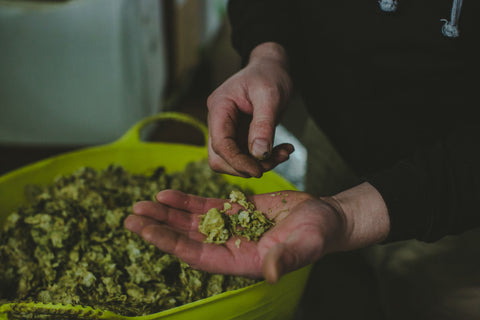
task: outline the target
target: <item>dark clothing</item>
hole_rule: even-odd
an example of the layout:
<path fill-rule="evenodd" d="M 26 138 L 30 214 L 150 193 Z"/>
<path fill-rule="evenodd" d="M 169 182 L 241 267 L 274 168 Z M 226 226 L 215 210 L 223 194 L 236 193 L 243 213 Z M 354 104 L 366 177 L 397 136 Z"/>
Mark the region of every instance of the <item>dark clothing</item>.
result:
<path fill-rule="evenodd" d="M 387 204 L 391 222 L 391 231 L 387 242 L 414 238 L 424 241 L 434 241 L 448 234 L 456 234 L 480 225 L 480 213 L 476 203 L 480 196 L 480 127 L 474 113 L 477 103 L 475 80 L 479 70 L 479 52 L 476 42 L 480 35 L 480 28 L 475 18 L 480 12 L 480 2 L 465 0 L 460 18 L 460 38 L 446 38 L 441 32 L 441 18 L 450 18 L 451 0 L 399 0 L 399 7 L 395 13 L 386 13 L 381 11 L 376 0 L 296 1 L 276 0 L 230 0 L 229 7 L 233 44 L 246 63 L 251 49 L 263 42 L 272 41 L 282 44 L 286 49 L 291 60 L 292 77 L 311 115 L 351 167 L 379 190 Z"/>

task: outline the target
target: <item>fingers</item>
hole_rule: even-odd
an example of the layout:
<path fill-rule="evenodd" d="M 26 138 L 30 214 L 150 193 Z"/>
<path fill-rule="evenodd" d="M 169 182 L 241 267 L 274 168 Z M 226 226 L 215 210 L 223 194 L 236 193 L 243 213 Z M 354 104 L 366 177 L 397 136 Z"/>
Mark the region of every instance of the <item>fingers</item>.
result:
<path fill-rule="evenodd" d="M 256 160 L 243 150 L 239 146 L 241 138 L 238 131 L 240 125 L 239 120 L 240 116 L 234 104 L 233 108 L 228 105 L 224 108 L 212 108 L 208 115 L 209 137 L 208 145 L 209 157 L 209 162 L 212 169 L 216 171 L 244 177 L 260 177 L 263 173 L 261 167 Z M 231 103 L 226 100 L 222 100 L 215 103 Z"/>
<path fill-rule="evenodd" d="M 305 266 L 317 260 L 321 255 L 321 249 L 320 242 L 313 239 L 308 239 L 307 242 L 302 233 L 292 233 L 286 240 L 275 245 L 270 248 L 265 255 L 262 267 L 264 276 L 267 282 L 272 283 L 276 283 L 282 275 Z"/>
<path fill-rule="evenodd" d="M 228 174 L 247 178 L 252 176 L 258 178 L 262 176 L 264 172 L 270 171 L 280 164 L 286 161 L 290 158 L 290 154 L 294 152 L 294 146 L 288 143 L 281 144 L 273 148 L 270 157 L 264 160 L 258 161 L 257 159 L 255 167 L 245 171 L 241 172 L 236 170 L 214 152 L 209 142 L 209 163 L 211 168 L 216 171 Z M 260 173 L 257 173 L 257 166 L 259 165 L 261 169 Z M 240 158 L 240 163 L 247 163 L 244 161 Z"/>
<path fill-rule="evenodd" d="M 201 254 L 197 254 L 203 249 L 202 236 L 198 233 L 193 232 L 189 233 L 185 233 L 176 231 L 170 227 L 160 223 L 150 218 L 141 216 L 131 215 L 125 221 L 125 227 L 134 232 L 163 251 L 177 256 L 188 264 L 200 264 Z"/>
<path fill-rule="evenodd" d="M 270 90 L 251 90 L 251 97 L 247 91 L 236 89 L 242 86 L 237 83 L 233 89 L 227 85 L 221 87 L 212 94 L 207 101 L 209 111 L 208 116 L 209 137 L 208 148 L 210 165 L 213 170 L 243 177 L 261 177 L 264 170 L 258 160 L 269 158 L 272 152 L 276 120 L 276 114 L 278 99 Z"/>
<path fill-rule="evenodd" d="M 124 223 L 126 228 L 136 233 L 163 251 L 176 256 L 193 267 L 204 271 L 216 273 L 233 274 L 252 277 L 262 277 L 262 263 L 257 247 L 257 243 L 252 241 L 243 241 L 239 248 L 235 242 L 236 238 L 232 238 L 226 243 L 220 246 L 215 244 L 204 243 L 205 236 L 198 231 L 199 215 L 204 213 L 213 207 L 222 208 L 225 200 L 189 195 L 176 190 L 164 190 L 157 194 L 158 203 L 154 202 L 144 201 L 135 204 L 133 208 L 134 215 L 128 216 Z"/>
<path fill-rule="evenodd" d="M 255 244 L 247 242 L 241 244 L 241 249 L 236 247 L 232 238 L 227 244 L 221 246 L 214 244 L 203 243 L 202 237 L 195 237 L 200 233 L 182 233 L 161 224 L 150 224 L 141 231 L 141 235 L 146 241 L 151 243 L 164 252 L 174 255 L 194 268 L 213 273 L 231 274 L 254 277 L 261 277 L 261 264 L 257 252 Z"/>
<path fill-rule="evenodd" d="M 284 143 L 284 144 L 279 145 L 274 148 L 271 155 L 268 159 L 264 160 L 263 159 L 260 163 L 264 171 L 269 171 L 273 169 L 278 165 L 288 160 L 290 156 L 290 154 L 294 152 L 294 146 L 288 143 Z"/>
<path fill-rule="evenodd" d="M 262 57 L 255 63 L 250 63 L 244 68 L 228 79 L 211 94 L 207 100 L 208 113 L 208 124 L 210 137 L 209 148 L 209 158 L 211 168 L 217 171 L 244 177 L 260 177 L 264 172 L 286 160 L 285 153 L 281 159 L 277 157 L 266 163 L 258 162 L 271 158 L 274 152 L 273 146 L 275 130 L 281 112 L 289 98 L 292 88 L 292 82 L 285 64 L 285 59 L 278 59 L 280 55 L 275 54 L 275 59 L 270 59 L 271 51 L 261 53 L 257 58 Z"/>
<path fill-rule="evenodd" d="M 135 215 L 155 221 L 173 226 L 182 230 L 190 230 L 196 227 L 198 223 L 194 216 L 184 211 L 162 205 L 162 204 L 150 201 L 143 201 L 136 203 L 133 207 L 133 211 Z M 137 221 L 147 223 L 148 220 L 143 219 Z"/>
<path fill-rule="evenodd" d="M 141 236 L 148 242 L 154 245 L 162 251 L 176 256 L 186 263 L 193 265 L 201 265 L 201 253 L 203 249 L 203 243 L 188 236 L 182 233 L 177 232 L 163 225 L 157 224 L 151 224 L 142 229 Z"/>
<path fill-rule="evenodd" d="M 264 259 L 263 268 L 263 274 L 266 281 L 272 284 L 276 283 L 284 273 L 283 263 L 281 260 L 284 255 L 285 248 L 285 244 L 279 243 L 270 249 L 267 253 Z"/>
<path fill-rule="evenodd" d="M 237 153 L 233 158 L 227 158 L 230 156 L 222 152 L 223 148 L 220 141 L 216 147 L 212 146 L 214 140 L 210 135 L 208 144 L 209 164 L 214 171 L 247 178 L 252 177 L 261 177 L 263 173 L 262 167 L 258 163 L 257 161 L 246 154 Z M 226 147 L 226 149 L 233 148 L 231 147 Z"/>
<path fill-rule="evenodd" d="M 214 198 L 207 198 L 184 193 L 180 191 L 176 190 L 163 190 L 157 194 L 156 198 L 158 202 L 167 206 L 177 209 L 175 213 L 178 211 L 182 212 L 187 212 L 193 214 L 204 214 L 210 209 L 214 207 L 218 208 L 222 208 L 225 200 Z"/>
<path fill-rule="evenodd" d="M 272 151 L 276 124 L 280 101 L 278 93 L 276 91 L 266 88 L 262 90 L 252 90 L 250 99 L 251 99 L 253 106 L 253 117 L 250 124 L 248 140 L 250 153 L 256 158 L 260 160 L 266 159 L 270 156 Z"/>
<path fill-rule="evenodd" d="M 290 159 L 290 154 L 294 153 L 294 146 L 288 143 L 284 143 L 273 148 L 272 152 L 270 157 L 264 160 L 258 161 L 257 162 L 261 167 L 261 172 L 260 176 L 256 175 L 255 177 L 260 177 L 265 172 L 269 171 L 273 169 L 280 164 Z M 236 170 L 229 166 L 228 163 L 219 157 L 213 152 L 209 152 L 209 160 L 210 166 L 213 170 L 218 171 L 232 175 L 248 178 L 251 175 L 247 175 Z"/>
<path fill-rule="evenodd" d="M 154 222 L 168 225 L 174 228 L 184 231 L 188 231 L 197 230 L 200 218 L 199 215 L 204 214 L 213 207 L 221 209 L 225 200 L 213 198 L 208 198 L 186 194 L 180 191 L 174 190 L 165 190 L 158 193 L 156 197 L 158 202 L 146 201 L 142 201 L 134 204 L 133 209 L 134 215 L 137 219 L 130 217 L 126 220 L 126 227 L 133 231 L 151 224 Z"/>
<path fill-rule="evenodd" d="M 125 219 L 124 224 L 125 228 L 139 235 L 141 235 L 142 230 L 147 226 L 153 224 L 157 224 L 159 223 L 152 219 L 151 218 L 133 215 L 130 215 Z"/>
<path fill-rule="evenodd" d="M 204 214 L 212 207 L 222 208 L 224 200 L 221 199 L 207 198 L 191 195 L 175 190 L 165 190 L 158 193 L 156 197 L 158 202 L 146 201 L 142 201 L 134 204 L 133 209 L 134 215 L 139 218 L 128 217 L 125 222 L 125 225 L 128 229 L 137 233 L 139 229 L 154 223 L 159 223 L 166 224 L 174 228 L 184 231 L 188 231 L 197 230 L 199 221 L 198 214 Z"/>

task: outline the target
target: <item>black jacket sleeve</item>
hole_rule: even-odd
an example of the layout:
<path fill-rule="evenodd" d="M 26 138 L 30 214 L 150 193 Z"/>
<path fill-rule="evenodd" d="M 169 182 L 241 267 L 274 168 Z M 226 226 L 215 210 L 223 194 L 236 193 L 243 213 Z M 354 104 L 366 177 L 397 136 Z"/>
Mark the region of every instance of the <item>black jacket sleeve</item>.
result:
<path fill-rule="evenodd" d="M 388 207 L 391 224 L 391 231 L 385 242 L 390 242 L 415 238 L 422 241 L 429 242 L 435 241 L 446 235 L 458 234 L 470 229 L 480 226 L 480 209 L 478 205 L 480 198 L 480 126 L 476 124 L 466 125 L 432 147 L 418 151 L 415 155 L 400 162 L 395 166 L 385 171 L 373 175 L 367 179 L 382 195 Z"/>
<path fill-rule="evenodd" d="M 452 132 L 448 137 L 440 137 L 436 144 L 426 147 L 422 144 L 420 149 L 410 157 L 383 171 L 366 178 L 382 194 L 389 210 L 391 229 L 387 242 L 416 238 L 423 241 L 433 242 L 449 234 L 457 234 L 480 225 L 480 211 L 476 203 L 480 200 L 480 124 L 464 125 L 455 130 L 443 126 L 442 122 L 440 133 Z M 306 20 L 329 6 L 338 16 L 346 3 L 310 2 L 315 4 L 324 3 L 308 16 L 298 0 L 230 0 L 228 10 L 232 31 L 232 44 L 241 55 L 244 63 L 248 62 L 250 51 L 261 42 L 273 41 L 283 45 L 291 59 L 293 78 L 309 84 L 301 86 L 303 93 L 310 98 L 305 100 L 316 111 L 311 114 L 318 119 L 328 119 L 336 130 L 339 120 L 344 120 L 345 109 L 332 108 L 329 112 L 340 117 L 327 117 L 324 108 L 318 111 L 319 84 L 325 74 L 325 64 L 323 60 L 303 62 L 301 52 L 311 52 L 310 58 L 320 52 L 317 47 L 304 45 L 310 36 L 318 37 L 317 19 L 306 24 Z M 333 78 L 326 78 L 325 83 L 335 85 L 344 84 L 341 71 L 346 70 L 356 75 L 366 69 L 349 68 L 349 64 L 362 61 L 363 56 L 366 64 L 373 59 L 368 53 L 377 54 L 376 47 L 372 45 L 364 46 L 367 50 L 360 58 L 351 54 L 351 43 L 354 39 L 343 25 L 333 27 L 329 23 L 328 40 L 334 41 L 333 52 L 329 57 L 339 59 L 330 61 Z M 476 26 L 474 17 L 466 11 L 462 16 L 464 42 L 459 42 L 459 50 L 469 56 L 477 63 L 478 55 L 470 50 L 468 43 L 478 44 L 469 29 Z M 394 40 L 369 36 L 370 41 L 383 41 L 383 48 L 388 48 L 386 57 L 393 43 L 398 47 L 406 46 L 407 54 L 419 44 L 405 40 L 407 36 Z M 458 52 L 432 37 L 432 50 L 442 49 L 439 60 L 447 62 L 444 68 L 446 73 L 454 65 L 442 56 L 450 52 Z M 365 9 L 362 4 L 362 13 L 373 19 L 383 19 L 395 31 L 397 19 Z M 446 119 L 445 123 L 467 120 L 472 117 L 452 108 L 456 116 Z M 326 94 L 328 99 L 337 92 L 349 92 L 351 82 L 348 76 L 345 86 Z M 431 80 L 436 71 L 426 74 L 428 68 L 420 70 L 420 79 Z M 358 87 L 368 89 L 371 83 L 379 83 L 368 78 Z M 435 121 L 436 108 L 431 108 L 431 121 Z M 364 98 L 363 90 L 353 97 Z M 356 101 L 346 106 L 359 105 L 362 101 Z M 353 41 L 354 45 L 362 45 L 364 41 Z M 410 21 L 403 21 L 401 26 L 408 25 Z M 349 44 L 343 48 L 342 43 L 347 40 Z M 345 106 L 340 101 L 333 106 Z M 424 52 L 419 52 L 419 58 L 424 57 Z M 449 98 L 459 94 L 451 92 Z M 339 101 L 334 95 L 330 100 Z M 428 122 L 430 110 L 425 116 Z M 390 166 L 390 158 L 388 163 L 381 167 Z M 344 59 L 353 56 L 355 60 Z M 401 86 L 394 94 L 401 92 Z M 349 22 L 342 18 L 339 22 Z M 386 72 L 378 74 L 389 76 Z M 355 12 L 350 17 L 359 15 Z M 297 73 L 300 65 L 302 71 Z M 427 123 L 431 127 L 437 127 Z"/>
<path fill-rule="evenodd" d="M 273 41 L 280 44 L 286 49 L 288 54 L 291 47 L 291 42 L 296 26 L 294 22 L 295 16 L 295 1 L 281 0 L 230 0 L 228 4 L 228 14 L 232 30 L 232 42 L 233 46 L 242 57 L 243 64 L 247 63 L 251 50 L 261 43 Z"/>

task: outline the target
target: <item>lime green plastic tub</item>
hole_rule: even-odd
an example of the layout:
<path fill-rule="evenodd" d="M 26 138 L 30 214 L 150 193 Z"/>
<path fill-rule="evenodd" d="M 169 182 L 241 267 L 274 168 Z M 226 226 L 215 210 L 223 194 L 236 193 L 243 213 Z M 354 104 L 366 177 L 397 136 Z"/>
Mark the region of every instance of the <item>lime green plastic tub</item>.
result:
<path fill-rule="evenodd" d="M 123 136 L 115 142 L 107 145 L 89 148 L 56 156 L 19 169 L 0 177 L 0 227 L 4 222 L 6 217 L 17 207 L 25 202 L 24 187 L 28 184 L 50 184 L 56 176 L 70 174 L 80 167 L 89 166 L 98 169 L 103 169 L 114 163 L 122 166 L 131 173 L 151 173 L 157 166 L 164 166 L 167 172 L 182 171 L 187 163 L 207 157 L 207 147 L 173 143 L 142 142 L 140 138 L 141 130 L 148 124 L 158 121 L 177 121 L 188 124 L 200 130 L 207 141 L 208 131 L 203 124 L 186 115 L 177 113 L 163 113 L 144 119 L 135 125 Z M 262 282 L 237 290 L 227 292 L 191 303 L 150 315 L 133 317 L 122 317 L 106 310 L 100 310 L 85 306 L 58 305 L 38 303 L 8 303 L 0 306 L 0 319 L 8 319 L 8 313 L 30 312 L 37 314 L 58 314 L 76 318 L 99 319 L 173 319 L 177 320 L 208 319 L 245 319 L 280 320 L 293 318 L 304 289 L 311 267 L 311 265 L 283 276 L 275 285 Z M 225 178 L 229 181 L 252 190 L 256 193 L 263 193 L 289 189 L 294 190 L 294 186 L 277 174 L 269 172 L 259 179 L 245 179 L 226 175 Z"/>

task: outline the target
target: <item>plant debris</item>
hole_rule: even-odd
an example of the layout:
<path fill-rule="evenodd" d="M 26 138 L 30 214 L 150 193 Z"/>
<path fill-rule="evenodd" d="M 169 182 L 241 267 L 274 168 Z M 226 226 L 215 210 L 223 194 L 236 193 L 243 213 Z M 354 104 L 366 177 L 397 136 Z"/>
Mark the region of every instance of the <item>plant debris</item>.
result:
<path fill-rule="evenodd" d="M 12 302 L 31 301 L 47 303 L 81 305 L 115 312 L 122 315 L 133 316 L 151 314 L 230 290 L 241 288 L 257 282 L 247 278 L 206 273 L 194 269 L 174 256 L 164 253 L 123 227 L 123 220 L 131 213 L 132 204 L 142 200 L 151 200 L 158 191 L 169 188 L 208 197 L 225 198 L 230 190 L 238 188 L 226 182 L 221 175 L 213 173 L 205 162 L 191 162 L 183 172 L 167 174 L 162 166 L 149 175 L 131 174 L 119 166 L 112 165 L 101 171 L 87 167 L 81 168 L 70 175 L 58 177 L 50 186 L 29 186 L 27 191 L 29 203 L 10 214 L 0 233 L 0 302 Z"/>
<path fill-rule="evenodd" d="M 201 216 L 201 220 L 199 226 L 199 231 L 208 237 L 203 241 L 207 243 L 221 244 L 226 242 L 232 236 L 244 237 L 248 240 L 258 241 L 263 234 L 271 228 L 274 224 L 273 220 L 266 217 L 261 211 L 257 210 L 254 204 L 248 201 L 244 193 L 235 189 L 229 196 L 230 202 L 225 202 L 223 211 L 213 207 L 205 214 Z M 237 213 L 231 214 L 225 214 L 232 209 L 231 203 L 237 203 L 242 207 Z M 241 242 L 239 237 L 235 243 L 238 248 Z"/>

